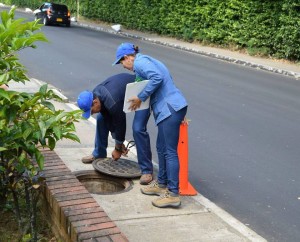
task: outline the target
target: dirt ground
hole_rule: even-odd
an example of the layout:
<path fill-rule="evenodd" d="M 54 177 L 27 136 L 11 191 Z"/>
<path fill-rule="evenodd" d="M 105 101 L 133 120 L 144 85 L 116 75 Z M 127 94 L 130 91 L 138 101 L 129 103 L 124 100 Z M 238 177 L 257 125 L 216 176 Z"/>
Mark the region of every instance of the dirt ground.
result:
<path fill-rule="evenodd" d="M 0 242 L 12 242 L 27 241 L 26 239 L 22 240 L 22 238 L 19 232 L 18 233 L 18 228 L 17 221 L 12 211 L 4 211 L 1 207 L 0 209 Z M 41 226 L 39 227 L 38 236 L 38 241 L 41 242 L 57 242 L 57 240 L 51 230 L 44 217 L 39 217 L 38 222 Z"/>

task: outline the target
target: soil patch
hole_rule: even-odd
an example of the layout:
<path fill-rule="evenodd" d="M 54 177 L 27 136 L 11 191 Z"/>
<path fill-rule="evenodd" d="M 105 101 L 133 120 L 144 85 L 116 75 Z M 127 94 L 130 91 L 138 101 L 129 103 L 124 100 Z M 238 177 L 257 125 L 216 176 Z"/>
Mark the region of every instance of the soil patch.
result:
<path fill-rule="evenodd" d="M 0 242 L 16 242 L 20 241 L 21 235 L 18 230 L 18 226 L 17 221 L 13 212 L 9 210 L 10 211 L 6 211 L 2 209 L 4 208 L 0 208 Z M 48 222 L 44 217 L 43 218 L 41 212 L 38 216 L 38 220 L 37 223 L 41 225 L 38 230 L 38 241 L 41 242 L 56 242 L 58 241 L 55 237 L 51 230 L 50 225 L 49 227 Z M 21 241 L 27 241 L 25 238 Z"/>

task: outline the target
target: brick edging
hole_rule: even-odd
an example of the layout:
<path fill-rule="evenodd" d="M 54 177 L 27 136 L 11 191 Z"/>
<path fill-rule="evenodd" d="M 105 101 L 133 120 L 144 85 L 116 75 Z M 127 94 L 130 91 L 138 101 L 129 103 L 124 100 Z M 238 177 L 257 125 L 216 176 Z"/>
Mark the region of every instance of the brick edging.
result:
<path fill-rule="evenodd" d="M 63 241 L 69 242 L 70 241 L 74 242 L 79 241 L 83 242 L 88 241 L 126 242 L 129 241 L 116 225 L 108 216 L 100 205 L 95 200 L 83 185 L 79 181 L 76 177 L 66 166 L 57 154 L 53 151 L 48 150 L 42 151 L 45 159 L 45 163 L 44 172 L 46 180 L 46 185 L 44 191 L 44 211 L 51 221 L 53 231 Z"/>

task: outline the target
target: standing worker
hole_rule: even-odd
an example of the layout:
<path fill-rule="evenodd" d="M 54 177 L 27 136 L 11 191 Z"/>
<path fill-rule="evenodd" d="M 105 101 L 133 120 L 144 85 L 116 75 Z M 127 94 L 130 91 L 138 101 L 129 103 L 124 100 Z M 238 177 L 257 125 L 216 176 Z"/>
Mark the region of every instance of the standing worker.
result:
<path fill-rule="evenodd" d="M 121 63 L 123 67 L 136 73 L 136 75 L 144 80 L 149 80 L 148 84 L 138 95 L 131 98 L 127 101 L 131 102 L 129 109 L 135 110 L 140 107 L 141 103 L 145 101 L 150 97 L 150 105 L 153 111 L 155 122 L 158 127 L 158 132 L 156 144 L 157 154 L 158 152 L 159 167 L 158 180 L 153 182 L 149 186 L 140 189 L 142 193 L 148 195 L 160 195 L 160 197 L 152 201 L 152 204 L 157 207 L 179 207 L 181 203 L 179 193 L 179 162 L 177 150 L 179 135 L 179 131 L 180 125 L 183 121 L 187 111 L 187 103 L 184 97 L 180 91 L 175 85 L 171 76 L 166 66 L 161 62 L 149 56 L 139 53 L 138 47 L 131 43 L 123 43 L 117 48 L 116 55 L 116 59 L 113 65 Z"/>

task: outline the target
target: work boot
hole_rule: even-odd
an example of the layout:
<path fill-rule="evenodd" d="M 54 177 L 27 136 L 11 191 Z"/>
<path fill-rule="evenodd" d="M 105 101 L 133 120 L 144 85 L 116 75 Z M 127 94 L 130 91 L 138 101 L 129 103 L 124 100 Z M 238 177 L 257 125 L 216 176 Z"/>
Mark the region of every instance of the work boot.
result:
<path fill-rule="evenodd" d="M 92 155 L 87 155 L 89 156 L 86 156 L 82 158 L 82 162 L 85 164 L 89 164 L 93 162 L 96 158 Z"/>
<path fill-rule="evenodd" d="M 181 204 L 180 198 L 178 194 L 175 194 L 171 192 L 168 190 L 166 190 L 164 194 L 163 194 L 158 198 L 152 201 L 152 205 L 153 205 L 160 208 L 171 207 L 175 207 L 175 208 L 180 206 Z"/>
<path fill-rule="evenodd" d="M 144 188 L 142 188 L 140 189 L 143 194 L 148 195 L 155 195 L 159 196 L 165 192 L 167 188 L 166 189 L 166 185 L 158 184 L 158 182 L 157 181 L 153 181 L 151 184 Z"/>
<path fill-rule="evenodd" d="M 142 176 L 140 178 L 140 184 L 143 185 L 148 185 L 151 181 L 152 183 L 153 178 L 152 174 L 142 174 Z"/>

